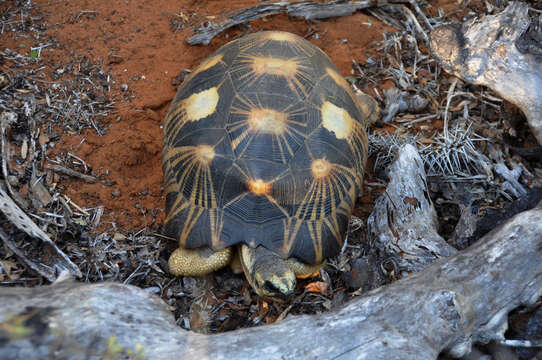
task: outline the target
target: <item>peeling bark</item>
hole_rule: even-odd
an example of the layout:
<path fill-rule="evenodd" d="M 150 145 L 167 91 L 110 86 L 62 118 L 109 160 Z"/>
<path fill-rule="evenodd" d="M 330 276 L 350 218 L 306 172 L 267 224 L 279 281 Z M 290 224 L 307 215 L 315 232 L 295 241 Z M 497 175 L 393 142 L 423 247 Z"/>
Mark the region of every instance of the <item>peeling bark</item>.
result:
<path fill-rule="evenodd" d="M 243 8 L 227 15 L 226 18 L 219 22 L 206 21 L 194 28 L 195 35 L 191 36 L 187 41 L 191 45 L 201 44 L 206 45 L 217 35 L 223 31 L 234 26 L 267 16 L 283 13 L 293 16 L 313 20 L 351 15 L 359 10 L 372 7 L 377 7 L 397 3 L 412 3 L 412 0 L 378 0 L 350 1 L 336 0 L 324 3 L 313 1 L 303 0 L 290 2 L 286 1 L 268 1 L 254 6 Z"/>
<path fill-rule="evenodd" d="M 507 8 L 499 14 L 471 20 L 462 24 L 454 24 L 442 26 L 432 31 L 430 43 L 431 51 L 446 71 L 470 83 L 489 87 L 505 99 L 516 105 L 523 111 L 532 130 L 539 143 L 542 144 L 542 42 L 529 39 L 536 31 L 530 29 L 531 23 L 528 12 L 529 6 L 526 2 L 511 2 Z"/>

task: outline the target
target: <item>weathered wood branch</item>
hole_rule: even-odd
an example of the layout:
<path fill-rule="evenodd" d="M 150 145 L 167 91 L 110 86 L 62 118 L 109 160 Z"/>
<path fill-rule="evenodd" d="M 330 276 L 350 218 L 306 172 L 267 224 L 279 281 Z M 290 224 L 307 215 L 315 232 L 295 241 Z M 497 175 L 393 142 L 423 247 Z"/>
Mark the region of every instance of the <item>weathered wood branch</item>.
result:
<path fill-rule="evenodd" d="M 400 278 L 413 272 L 418 272 L 439 258 L 446 257 L 456 253 L 456 249 L 449 245 L 437 232 L 438 224 L 436 212 L 429 195 L 423 161 L 413 145 L 405 145 L 400 149 L 398 157 L 387 169 L 390 179 L 387 189 L 380 195 L 368 220 L 367 232 L 373 251 L 378 250 L 380 254 L 391 258 L 396 265 L 395 274 Z"/>
<path fill-rule="evenodd" d="M 528 12 L 529 6 L 526 2 L 511 2 L 507 8 L 499 14 L 471 20 L 465 23 L 448 25 L 437 28 L 432 32 L 430 41 L 431 51 L 446 71 L 468 82 L 489 87 L 505 99 L 516 105 L 523 111 L 532 130 L 539 143 L 542 144 L 542 44 L 536 38 L 539 34 L 533 21 L 532 27 Z"/>
<path fill-rule="evenodd" d="M 542 207 L 519 214 L 466 250 L 432 264 L 422 271 L 356 299 L 337 311 L 315 316 L 291 317 L 277 324 L 207 336 L 178 329 L 167 306 L 157 297 L 137 287 L 111 283 L 89 285 L 65 281 L 34 289 L 0 288 L 0 352 L 4 359 L 45 358 L 53 351 L 58 358 L 100 358 L 112 350 L 111 339 L 116 338 L 117 351 L 136 351 L 139 345 L 149 359 L 183 358 L 190 359 L 300 358 L 415 359 L 435 359 L 441 350 L 450 349 L 456 356 L 468 352 L 472 340 L 485 342 L 503 337 L 508 312 L 521 305 L 532 305 L 542 294 Z"/>
<path fill-rule="evenodd" d="M 196 34 L 187 39 L 187 42 L 192 45 L 201 44 L 207 45 L 216 35 L 227 29 L 240 24 L 263 17 L 282 13 L 311 20 L 323 19 L 350 15 L 362 9 L 387 5 L 397 3 L 412 3 L 412 0 L 376 0 L 354 1 L 333 0 L 325 3 L 315 1 L 304 0 L 291 2 L 285 1 L 269 1 L 254 6 L 243 8 L 227 15 L 225 19 L 219 22 L 206 21 L 192 29 Z"/>

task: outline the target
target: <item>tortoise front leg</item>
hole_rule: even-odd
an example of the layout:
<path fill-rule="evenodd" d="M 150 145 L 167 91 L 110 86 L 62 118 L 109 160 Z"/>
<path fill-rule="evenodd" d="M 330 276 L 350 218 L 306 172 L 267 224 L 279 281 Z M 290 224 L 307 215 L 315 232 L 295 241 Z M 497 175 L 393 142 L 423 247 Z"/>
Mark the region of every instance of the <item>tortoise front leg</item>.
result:
<path fill-rule="evenodd" d="M 174 251 L 170 257 L 168 263 L 170 274 L 177 276 L 201 276 L 215 271 L 227 265 L 231 260 L 233 252 L 231 248 L 226 248 L 221 250 L 215 251 L 208 247 L 204 247 L 196 249 L 185 249 L 180 247 Z"/>

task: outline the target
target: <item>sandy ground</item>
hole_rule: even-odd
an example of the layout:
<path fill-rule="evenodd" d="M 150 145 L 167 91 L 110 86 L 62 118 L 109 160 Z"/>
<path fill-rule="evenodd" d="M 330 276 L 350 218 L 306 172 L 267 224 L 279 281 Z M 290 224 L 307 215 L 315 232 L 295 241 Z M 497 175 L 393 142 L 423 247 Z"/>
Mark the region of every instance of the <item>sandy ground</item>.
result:
<path fill-rule="evenodd" d="M 91 62 L 99 64 L 112 76 L 112 93 L 123 93 L 121 86 L 128 89 L 124 97 L 116 103 L 118 111 L 105 119 L 106 135 L 100 136 L 92 128 L 76 135 L 59 128 L 62 138 L 51 152 L 51 156 L 69 152 L 83 159 L 91 168 L 93 173 L 115 185 L 107 186 L 102 183 L 90 184 L 63 176 L 59 184 L 67 195 L 78 205 L 87 208 L 105 206 L 102 221 L 123 230 L 136 230 L 149 225 L 161 224 L 164 217 L 160 152 L 161 140 L 161 123 L 176 92 L 175 80 L 184 69 L 191 69 L 222 45 L 249 32 L 264 30 L 284 30 L 306 37 L 329 55 L 344 76 L 352 75 L 352 59 L 362 64 L 374 53 L 375 41 L 381 40 L 384 31 L 395 31 L 375 18 L 361 12 L 353 15 L 320 22 L 311 22 L 280 15 L 253 21 L 247 26 L 238 27 L 220 34 L 207 46 L 190 46 L 185 41 L 191 34 L 191 25 L 207 19 L 215 19 L 226 11 L 258 3 L 258 1 L 229 1 L 227 10 L 223 1 L 209 0 L 202 1 L 184 0 L 175 2 L 162 0 L 152 1 L 119 1 L 113 6 L 110 1 L 90 1 L 78 0 L 66 2 L 34 1 L 46 15 L 48 25 L 47 34 L 58 40 L 62 47 L 46 49 L 41 55 L 50 65 L 59 66 L 80 55 L 87 56 Z M 37 44 L 27 39 L 2 39 L 2 46 L 14 48 L 23 43 L 30 47 Z M 445 9 L 456 6 L 456 2 L 451 0 L 438 3 Z M 387 87 L 385 83 L 377 86 Z"/>

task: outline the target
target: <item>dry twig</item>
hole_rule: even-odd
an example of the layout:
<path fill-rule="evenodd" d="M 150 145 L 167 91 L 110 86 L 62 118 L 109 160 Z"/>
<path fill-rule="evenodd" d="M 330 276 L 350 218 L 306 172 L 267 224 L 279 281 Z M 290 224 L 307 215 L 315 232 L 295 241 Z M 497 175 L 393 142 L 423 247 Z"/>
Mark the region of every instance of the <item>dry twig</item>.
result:
<path fill-rule="evenodd" d="M 4 214 L 16 227 L 25 232 L 30 236 L 39 239 L 52 249 L 51 253 L 49 257 L 47 267 L 34 265 L 33 268 L 38 269 L 39 273 L 50 281 L 54 281 L 63 270 L 69 271 L 73 275 L 78 277 L 82 276 L 79 269 L 54 243 L 44 231 L 43 231 L 20 209 L 2 189 L 0 189 L 0 209 Z"/>
<path fill-rule="evenodd" d="M 46 167 L 46 168 L 56 172 L 70 176 L 79 178 L 89 183 L 96 183 L 97 181 L 96 177 L 84 174 L 79 172 L 60 165 L 50 165 Z"/>

